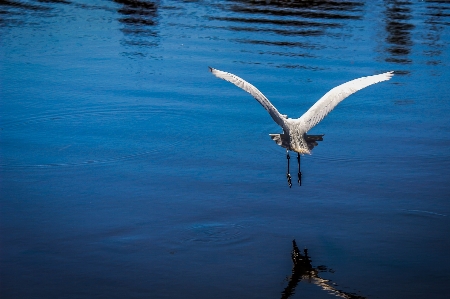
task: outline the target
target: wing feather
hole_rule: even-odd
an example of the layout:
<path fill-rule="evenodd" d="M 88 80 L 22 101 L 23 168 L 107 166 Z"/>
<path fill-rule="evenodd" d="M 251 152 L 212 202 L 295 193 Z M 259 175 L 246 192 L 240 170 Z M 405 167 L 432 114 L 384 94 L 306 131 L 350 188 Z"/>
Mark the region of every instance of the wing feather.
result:
<path fill-rule="evenodd" d="M 211 73 L 217 77 L 227 81 L 234 84 L 252 95 L 269 113 L 273 119 L 278 125 L 283 126 L 283 117 L 278 111 L 271 103 L 256 87 L 239 77 L 233 74 L 225 72 L 209 67 Z"/>
<path fill-rule="evenodd" d="M 305 113 L 300 117 L 299 121 L 305 126 L 306 132 L 316 125 L 343 100 L 355 92 L 373 84 L 389 80 L 394 75 L 393 71 L 382 74 L 358 78 L 340 85 L 332 89 L 328 92 L 320 99 Z"/>

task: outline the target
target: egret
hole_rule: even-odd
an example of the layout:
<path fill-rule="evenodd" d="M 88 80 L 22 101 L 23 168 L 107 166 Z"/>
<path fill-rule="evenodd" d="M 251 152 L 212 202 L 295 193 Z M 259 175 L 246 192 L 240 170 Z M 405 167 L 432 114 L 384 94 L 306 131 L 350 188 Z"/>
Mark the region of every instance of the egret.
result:
<path fill-rule="evenodd" d="M 316 125 L 332 110 L 343 100 L 355 92 L 373 84 L 391 79 L 394 74 L 393 71 L 375 75 L 358 78 L 335 87 L 329 91 L 321 98 L 307 111 L 299 118 L 293 119 L 281 114 L 261 92 L 255 87 L 241 78 L 233 74 L 209 67 L 210 72 L 217 77 L 234 84 L 252 95 L 268 112 L 272 118 L 282 129 L 284 133 L 278 134 L 269 134 L 272 139 L 281 147 L 286 148 L 287 156 L 287 179 L 289 187 L 292 187 L 289 165 L 290 156 L 288 151 L 293 151 L 297 153 L 298 169 L 298 184 L 301 186 L 302 175 L 300 169 L 300 154 L 311 154 L 311 150 L 318 145 L 317 141 L 323 141 L 324 134 L 320 135 L 308 135 L 307 132 Z"/>

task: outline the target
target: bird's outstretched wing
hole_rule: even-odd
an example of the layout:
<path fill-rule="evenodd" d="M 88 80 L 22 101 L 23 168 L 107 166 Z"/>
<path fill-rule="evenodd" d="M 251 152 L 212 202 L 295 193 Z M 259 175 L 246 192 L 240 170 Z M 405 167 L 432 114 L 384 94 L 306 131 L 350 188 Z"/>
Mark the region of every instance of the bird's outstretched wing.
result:
<path fill-rule="evenodd" d="M 358 78 L 338 86 L 332 89 L 328 92 L 320 99 L 305 113 L 299 118 L 299 121 L 304 124 L 306 131 L 308 131 L 317 124 L 332 110 L 343 100 L 355 92 L 373 84 L 388 80 L 394 75 L 393 71 L 382 74 Z"/>
<path fill-rule="evenodd" d="M 231 73 L 225 72 L 209 67 L 211 73 L 217 77 L 225 80 L 236 85 L 252 95 L 269 113 L 273 119 L 278 125 L 283 126 L 284 120 L 283 122 L 284 116 L 279 113 L 278 111 L 262 93 L 255 87 L 241 78 Z"/>

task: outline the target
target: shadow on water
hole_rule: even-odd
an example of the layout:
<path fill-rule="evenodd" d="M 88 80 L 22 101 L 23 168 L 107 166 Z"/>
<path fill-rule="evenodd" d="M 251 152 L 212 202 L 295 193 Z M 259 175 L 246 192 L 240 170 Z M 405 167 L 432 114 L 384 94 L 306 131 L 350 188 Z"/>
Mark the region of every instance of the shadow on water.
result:
<path fill-rule="evenodd" d="M 10 26 L 15 26 L 27 24 L 29 22 L 25 19 L 29 14 L 33 14 L 38 15 L 44 17 L 48 17 L 53 15 L 53 7 L 47 5 L 56 4 L 69 4 L 70 2 L 62 0 L 49 0 L 43 3 L 37 2 L 28 3 L 28 2 L 9 0 L 2 0 L 0 3 L 0 25 L 5 27 Z"/>
<path fill-rule="evenodd" d="M 145 56 L 145 48 L 158 46 L 158 42 L 156 38 L 158 35 L 158 31 L 156 30 L 158 14 L 158 9 L 159 1 L 124 0 L 113 0 L 115 3 L 123 5 L 117 10 L 121 17 L 117 20 L 124 26 L 120 29 L 126 38 L 122 41 L 125 46 L 133 46 L 135 50 L 134 51 L 125 53 L 126 56 Z"/>
<path fill-rule="evenodd" d="M 303 58 L 317 58 L 324 54 L 319 51 L 330 48 L 329 38 L 337 40 L 351 33 L 342 29 L 348 27 L 350 22 L 360 22 L 363 18 L 365 1 L 347 0 L 349 1 L 322 0 L 301 1 L 297 0 L 271 1 L 253 1 L 233 0 L 215 5 L 220 9 L 221 13 L 209 16 L 209 20 L 217 23 L 223 29 L 235 32 L 239 37 L 230 40 L 237 43 L 246 44 L 244 52 L 255 52 L 259 54 L 280 57 L 284 57 L 282 62 L 275 65 L 279 68 L 297 68 L 317 70 L 324 69 L 318 65 L 310 66 L 306 61 L 301 59 L 295 62 L 289 62 L 290 59 Z"/>
<path fill-rule="evenodd" d="M 414 44 L 412 35 L 416 27 L 413 23 L 414 14 L 413 9 L 413 3 L 408 0 L 384 0 L 385 9 L 384 11 L 385 19 L 386 41 L 385 51 L 387 55 L 384 60 L 387 62 L 399 64 L 412 64 L 413 62 L 411 55 Z M 441 41 L 441 37 L 444 32 L 446 26 L 450 25 L 448 21 L 450 7 L 446 1 L 434 1 L 430 0 L 426 2 L 424 17 L 425 32 L 424 30 L 421 37 L 426 48 L 422 53 L 426 60 L 426 65 L 438 65 L 442 64 L 441 58 L 445 45 Z M 407 71 L 398 71 L 399 74 L 405 74 L 410 73 Z"/>
<path fill-rule="evenodd" d="M 315 284 L 328 293 L 338 297 L 349 299 L 364 299 L 365 297 L 352 293 L 345 292 L 336 288 L 337 285 L 326 279 L 320 278 L 319 273 L 324 272 L 335 272 L 331 269 L 328 269 L 326 266 L 322 265 L 315 268 L 312 266 L 312 262 L 308 254 L 308 250 L 304 249 L 302 255 L 297 245 L 295 240 L 293 240 L 293 249 L 291 253 L 291 257 L 293 262 L 292 275 L 288 279 L 288 286 L 283 290 L 281 298 L 284 299 L 290 298 L 295 293 L 295 289 L 299 282 L 303 281 Z"/>
<path fill-rule="evenodd" d="M 362 17 L 361 12 L 364 4 L 360 1 L 329 1 L 325 0 L 319 1 L 250 1 L 234 0 L 228 2 L 220 7 L 226 12 L 231 12 L 234 17 L 224 16 L 216 16 L 209 19 L 229 22 L 234 24 L 227 27 L 229 30 L 253 32 L 258 31 L 272 33 L 283 36 L 316 36 L 328 34 L 325 29 L 343 27 L 343 20 L 360 20 Z"/>
<path fill-rule="evenodd" d="M 384 12 L 385 16 L 385 26 L 387 34 L 386 40 L 387 44 L 387 53 L 389 56 L 384 61 L 401 64 L 410 64 L 412 61 L 410 55 L 413 44 L 411 36 L 411 31 L 416 27 L 409 22 L 412 18 L 411 1 L 385 0 L 384 3 L 386 8 Z"/>
<path fill-rule="evenodd" d="M 446 7 L 438 4 L 443 4 L 443 1 L 427 1 L 426 11 L 425 15 L 426 15 L 425 25 L 427 30 L 423 35 L 424 43 L 427 47 L 423 54 L 427 59 L 427 65 L 438 65 L 442 64 L 440 57 L 443 53 L 445 46 L 441 39 L 442 34 L 444 33 L 445 27 L 450 25 L 449 16 L 450 18 L 450 6 Z"/>

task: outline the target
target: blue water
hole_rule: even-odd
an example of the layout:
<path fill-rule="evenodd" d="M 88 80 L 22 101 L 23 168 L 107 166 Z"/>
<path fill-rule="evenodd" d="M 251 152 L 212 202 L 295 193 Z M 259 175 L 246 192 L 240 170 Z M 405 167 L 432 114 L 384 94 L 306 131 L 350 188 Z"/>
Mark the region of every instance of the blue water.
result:
<path fill-rule="evenodd" d="M 2 298 L 328 298 L 447 298 L 450 288 L 450 84 L 450 3 L 446 1 L 332 1 L 277 1 L 85 0 L 25 1 L 0 1 L 0 114 L 1 170 L 0 201 L 0 294 Z M 331 88 L 352 79 L 394 70 L 396 75 L 391 80 L 368 87 L 345 100 L 309 133 L 326 135 L 311 156 L 302 157 L 303 186 L 296 186 L 296 156 L 290 155 L 294 187 L 287 187 L 285 150 L 274 143 L 267 134 L 282 132 L 262 107 L 246 92 L 210 74 L 208 66 L 237 74 L 258 87 L 282 113 L 297 118 Z M 305 264 L 294 266 L 291 256 L 293 238 L 302 252 Z"/>

